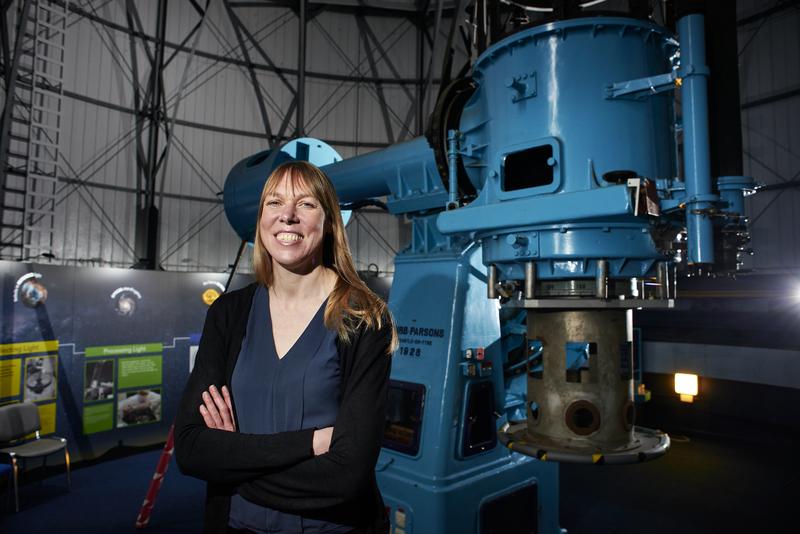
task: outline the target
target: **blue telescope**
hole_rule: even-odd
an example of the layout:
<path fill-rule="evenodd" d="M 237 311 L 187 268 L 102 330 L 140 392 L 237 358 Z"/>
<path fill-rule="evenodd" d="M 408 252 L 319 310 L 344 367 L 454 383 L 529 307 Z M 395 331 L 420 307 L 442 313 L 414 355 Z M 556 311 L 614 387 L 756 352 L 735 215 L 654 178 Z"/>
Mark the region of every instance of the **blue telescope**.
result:
<path fill-rule="evenodd" d="M 401 342 L 394 359 L 384 447 L 377 466 L 379 482 L 396 532 L 485 532 L 509 519 L 502 510 L 523 505 L 532 510 L 519 531 L 558 532 L 558 461 L 597 464 L 635 463 L 658 457 L 669 449 L 669 436 L 635 425 L 632 313 L 636 309 L 673 307 L 676 267 L 697 272 L 733 272 L 748 240 L 742 197 L 754 184 L 748 176 L 711 177 L 703 15 L 689 14 L 678 21 L 678 35 L 648 21 L 625 17 L 588 17 L 556 21 L 521 30 L 491 45 L 477 58 L 469 75 L 443 89 L 426 136 L 344 161 L 324 142 L 306 138 L 244 160 L 232 169 L 225 186 L 225 206 L 229 221 L 243 239 L 252 239 L 260 191 L 272 168 L 295 157 L 319 164 L 333 181 L 343 204 L 385 196 L 387 210 L 412 222 L 411 243 L 397 256 L 390 300 Z M 682 114 L 676 112 L 674 92 L 681 91 Z M 675 137 L 683 133 L 682 151 Z"/>

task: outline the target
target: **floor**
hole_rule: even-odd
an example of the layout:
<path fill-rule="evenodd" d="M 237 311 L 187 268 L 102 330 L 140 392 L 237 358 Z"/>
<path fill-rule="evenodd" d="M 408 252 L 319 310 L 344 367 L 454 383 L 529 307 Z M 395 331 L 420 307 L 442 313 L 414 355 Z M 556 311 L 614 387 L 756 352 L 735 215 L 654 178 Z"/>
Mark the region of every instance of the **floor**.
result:
<path fill-rule="evenodd" d="M 632 533 L 731 533 L 800 532 L 796 509 L 800 503 L 800 463 L 798 459 L 798 444 L 785 436 L 763 436 L 759 439 L 740 439 L 704 435 L 684 436 L 673 434 L 671 450 L 663 457 L 650 463 L 626 466 L 561 465 L 561 523 L 571 534 Z"/>
<path fill-rule="evenodd" d="M 627 466 L 594 466 L 567 464 L 561 465 L 561 524 L 570 534 L 678 533 L 799 532 L 796 509 L 800 506 L 800 466 L 797 443 L 784 436 L 764 436 L 736 439 L 704 435 L 684 436 L 673 434 L 673 446 L 666 456 L 650 463 Z M 6 498 L 0 499 L 0 533 L 135 532 L 134 524 L 160 454 L 160 450 L 151 450 L 74 469 L 71 492 L 66 491 L 66 477 L 57 473 L 40 481 L 28 479 L 21 492 L 21 512 L 13 513 Z M 166 475 L 146 533 L 200 532 L 202 525 L 202 503 L 204 488 L 202 482 L 180 475 L 173 461 Z"/>
<path fill-rule="evenodd" d="M 106 533 L 147 532 L 156 534 L 200 532 L 202 528 L 202 505 L 205 489 L 204 482 L 181 475 L 173 460 L 165 476 L 152 513 L 150 523 L 146 530 L 137 530 L 134 525 L 160 456 L 161 450 L 151 450 L 74 469 L 72 473 L 72 491 L 67 491 L 66 475 L 58 474 L 39 481 L 30 481 L 20 489 L 20 513 L 13 513 L 13 503 L 3 497 L 0 515 L 0 533 L 44 534 L 49 533 Z"/>

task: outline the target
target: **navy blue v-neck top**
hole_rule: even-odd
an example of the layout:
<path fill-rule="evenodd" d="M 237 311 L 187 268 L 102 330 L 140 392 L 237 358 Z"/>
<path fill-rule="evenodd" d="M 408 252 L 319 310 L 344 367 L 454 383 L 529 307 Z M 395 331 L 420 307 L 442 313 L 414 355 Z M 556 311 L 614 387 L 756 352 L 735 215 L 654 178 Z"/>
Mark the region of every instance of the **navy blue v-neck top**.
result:
<path fill-rule="evenodd" d="M 325 300 L 295 343 L 282 358 L 278 357 L 274 342 L 268 290 L 259 284 L 252 301 L 246 332 L 234 370 L 231 385 L 236 405 L 238 432 L 252 434 L 268 434 L 302 429 L 332 427 L 337 416 L 340 397 L 340 369 L 335 332 L 326 328 L 324 322 Z M 258 533 L 299 533 L 328 534 L 347 532 L 353 528 L 266 508 L 246 500 L 237 494 L 232 497 L 229 525 L 236 528 L 251 530 Z"/>

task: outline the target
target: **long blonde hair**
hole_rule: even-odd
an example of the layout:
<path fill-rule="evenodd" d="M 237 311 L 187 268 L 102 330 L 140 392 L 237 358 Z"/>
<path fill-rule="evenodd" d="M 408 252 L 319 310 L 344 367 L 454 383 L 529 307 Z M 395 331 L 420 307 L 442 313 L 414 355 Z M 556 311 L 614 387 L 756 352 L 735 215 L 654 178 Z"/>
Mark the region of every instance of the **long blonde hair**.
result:
<path fill-rule="evenodd" d="M 268 178 L 262 190 L 255 233 L 253 256 L 253 267 L 257 281 L 268 288 L 273 284 L 272 258 L 261 241 L 260 222 L 267 196 L 275 192 L 282 178 L 290 178 L 292 187 L 307 189 L 323 208 L 327 230 L 323 242 L 323 265 L 335 271 L 338 275 L 336 284 L 328 299 L 323 320 L 327 328 L 335 330 L 343 341 L 348 342 L 356 330 L 362 326 L 381 328 L 384 321 L 391 321 L 389 310 L 385 303 L 367 287 L 358 275 L 351 255 L 335 189 L 326 174 L 313 164 L 302 161 L 291 161 L 278 166 Z M 397 345 L 396 331 L 392 325 L 392 338 L 389 351 L 393 351 Z"/>

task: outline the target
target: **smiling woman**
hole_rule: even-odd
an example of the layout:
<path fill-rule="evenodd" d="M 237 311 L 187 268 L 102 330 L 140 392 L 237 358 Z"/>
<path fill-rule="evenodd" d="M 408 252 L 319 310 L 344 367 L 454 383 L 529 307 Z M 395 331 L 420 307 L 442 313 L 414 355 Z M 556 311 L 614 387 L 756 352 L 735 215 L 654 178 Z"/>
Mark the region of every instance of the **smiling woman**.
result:
<path fill-rule="evenodd" d="M 285 175 L 279 180 L 272 180 L 276 184 L 271 191 L 266 191 L 257 232 L 257 238 L 264 247 L 272 259 L 278 263 L 280 267 L 298 272 L 308 272 L 322 263 L 320 243 L 329 230 L 325 220 L 325 213 L 320 203 L 312 194 L 302 179 L 298 181 L 292 175 Z"/>
<path fill-rule="evenodd" d="M 307 162 L 292 162 L 279 166 L 269 177 L 262 192 L 254 248 L 254 269 L 258 283 L 220 297 L 209 310 L 195 366 L 187 385 L 176 422 L 176 457 L 182 472 L 207 480 L 206 525 L 207 532 L 240 531 L 290 533 L 388 532 L 388 519 L 373 475 L 384 426 L 391 352 L 397 341 L 387 307 L 358 277 L 349 251 L 335 189 L 322 171 Z"/>

